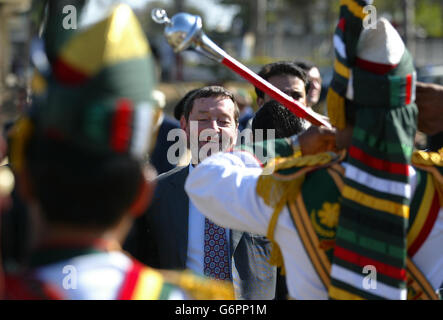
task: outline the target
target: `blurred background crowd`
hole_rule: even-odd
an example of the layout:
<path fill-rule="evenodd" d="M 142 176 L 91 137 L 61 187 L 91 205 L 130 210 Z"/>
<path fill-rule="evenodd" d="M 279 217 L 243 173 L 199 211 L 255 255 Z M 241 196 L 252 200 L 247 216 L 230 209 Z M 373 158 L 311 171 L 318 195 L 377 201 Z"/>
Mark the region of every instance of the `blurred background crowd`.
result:
<path fill-rule="evenodd" d="M 304 0 L 207 0 L 203 2 L 195 0 L 131 0 L 131 4 L 136 8 L 136 13 L 150 42 L 158 67 L 159 84 L 158 88 L 164 95 L 164 109 L 167 114 L 172 115 L 174 106 L 189 90 L 208 84 L 223 84 L 228 88 L 239 88 L 244 101 L 253 109 L 257 109 L 254 88 L 233 72 L 193 52 L 185 52 L 175 54 L 163 35 L 163 27 L 152 21 L 150 12 L 154 8 L 164 8 L 170 16 L 183 11 L 200 15 L 204 22 L 203 28 L 208 36 L 228 53 L 256 72 L 265 64 L 283 60 L 303 60 L 310 61 L 319 68 L 321 76 L 321 97 L 314 110 L 320 113 L 326 113 L 324 100 L 333 72 L 333 48 L 331 38 L 339 8 L 339 1 Z M 397 29 L 414 57 L 419 81 L 443 84 L 443 0 L 386 0 L 377 3 L 377 17 L 386 17 Z M 2 118 L 12 118 L 29 101 L 32 70 L 28 60 L 34 20 L 27 17 L 32 5 L 32 0 L 0 0 L 0 102 L 2 106 Z M 419 143 L 426 144 L 423 135 Z"/>

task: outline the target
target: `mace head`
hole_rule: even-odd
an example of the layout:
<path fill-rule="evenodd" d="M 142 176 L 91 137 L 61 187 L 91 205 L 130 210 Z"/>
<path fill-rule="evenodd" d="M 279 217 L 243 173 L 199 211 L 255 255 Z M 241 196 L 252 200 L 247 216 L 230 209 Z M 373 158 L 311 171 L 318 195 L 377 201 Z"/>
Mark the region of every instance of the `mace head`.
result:
<path fill-rule="evenodd" d="M 202 31 L 202 20 L 200 16 L 194 15 L 187 13 L 179 13 L 175 15 L 170 19 L 168 18 L 165 9 L 152 9 L 151 15 L 153 20 L 157 23 L 166 25 L 164 34 L 169 44 L 170 44 L 176 53 L 188 49 L 193 44 L 200 40 Z"/>

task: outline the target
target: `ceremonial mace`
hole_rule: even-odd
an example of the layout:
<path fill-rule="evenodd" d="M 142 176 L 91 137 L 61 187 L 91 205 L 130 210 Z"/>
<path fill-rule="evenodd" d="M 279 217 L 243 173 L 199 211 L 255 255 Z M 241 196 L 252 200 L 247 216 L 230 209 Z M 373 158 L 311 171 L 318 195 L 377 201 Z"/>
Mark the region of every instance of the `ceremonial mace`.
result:
<path fill-rule="evenodd" d="M 165 10 L 156 8 L 152 10 L 151 15 L 153 20 L 157 23 L 166 25 L 164 33 L 168 42 L 176 53 L 189 49 L 194 50 L 217 62 L 221 63 L 227 67 L 282 104 L 298 117 L 303 118 L 318 126 L 322 125 L 331 128 L 331 125 L 321 117 L 321 116 L 286 94 L 256 74 L 248 68 L 229 55 L 206 36 L 202 29 L 202 20 L 200 16 L 194 15 L 187 13 L 179 13 L 169 19 Z"/>

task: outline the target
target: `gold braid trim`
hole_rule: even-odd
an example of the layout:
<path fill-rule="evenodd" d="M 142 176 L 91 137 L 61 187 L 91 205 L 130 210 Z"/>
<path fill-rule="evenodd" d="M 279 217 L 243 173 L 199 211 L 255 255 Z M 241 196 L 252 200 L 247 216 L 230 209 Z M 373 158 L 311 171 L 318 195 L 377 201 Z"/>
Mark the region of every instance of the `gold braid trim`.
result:
<path fill-rule="evenodd" d="M 165 281 L 184 289 L 186 293 L 196 300 L 235 300 L 233 285 L 229 281 L 217 280 L 195 275 L 190 270 L 178 271 L 160 270 L 165 279 Z"/>
<path fill-rule="evenodd" d="M 441 149 L 440 149 L 438 153 L 436 152 L 414 151 L 412 155 L 412 163 L 416 165 L 435 166 L 443 167 L 443 148 Z"/>
<path fill-rule="evenodd" d="M 284 200 L 283 207 L 286 200 L 291 200 L 283 195 L 293 195 L 295 198 L 294 189 L 297 184 L 298 186 L 298 178 L 305 175 L 308 172 L 318 167 L 329 163 L 334 159 L 335 155 L 334 153 L 320 153 L 320 154 L 304 156 L 292 156 L 284 158 L 279 157 L 271 160 L 266 166 L 263 171 L 267 169 L 271 169 L 272 175 L 261 175 L 258 180 L 256 190 L 259 196 L 263 198 L 264 202 L 273 209 Z M 278 171 L 296 167 L 305 167 L 293 174 L 288 175 L 284 175 L 277 173 Z"/>
<path fill-rule="evenodd" d="M 270 167 L 274 173 L 273 175 L 261 175 L 258 180 L 256 189 L 257 193 L 264 201 L 266 205 L 274 208 L 267 231 L 267 237 L 271 242 L 272 245 L 269 263 L 282 268 L 280 273 L 285 274 L 282 255 L 279 247 L 274 238 L 275 228 L 281 211 L 288 201 L 295 201 L 296 197 L 299 193 L 306 173 L 313 170 L 319 166 L 329 163 L 333 158 L 333 153 L 323 153 L 319 154 L 306 156 L 292 156 L 285 158 L 276 158 L 270 161 L 263 171 Z M 274 172 L 294 167 L 306 167 L 293 174 L 286 176 Z"/>
<path fill-rule="evenodd" d="M 443 176 L 434 166 L 443 167 L 443 148 L 436 152 L 414 151 L 412 155 L 412 164 L 417 167 L 432 174 L 435 187 L 437 191 L 439 198 L 440 206 L 443 206 Z"/>

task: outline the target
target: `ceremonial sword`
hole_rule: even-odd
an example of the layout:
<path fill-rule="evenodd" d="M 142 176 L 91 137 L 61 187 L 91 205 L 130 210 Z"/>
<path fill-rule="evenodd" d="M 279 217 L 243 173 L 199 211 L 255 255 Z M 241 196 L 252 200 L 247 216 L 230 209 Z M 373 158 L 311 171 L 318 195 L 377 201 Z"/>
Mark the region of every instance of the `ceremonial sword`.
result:
<path fill-rule="evenodd" d="M 283 105 L 298 117 L 303 118 L 318 126 L 322 125 L 331 128 L 331 125 L 320 115 L 316 113 L 280 90 L 262 78 L 238 61 L 229 55 L 212 41 L 202 30 L 202 20 L 200 16 L 194 15 L 187 13 L 179 13 L 169 19 L 165 10 L 157 8 L 152 10 L 151 15 L 153 20 L 157 23 L 166 25 L 164 33 L 168 42 L 176 53 L 189 49 L 194 50 L 219 63 L 224 65 Z"/>

